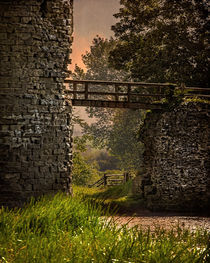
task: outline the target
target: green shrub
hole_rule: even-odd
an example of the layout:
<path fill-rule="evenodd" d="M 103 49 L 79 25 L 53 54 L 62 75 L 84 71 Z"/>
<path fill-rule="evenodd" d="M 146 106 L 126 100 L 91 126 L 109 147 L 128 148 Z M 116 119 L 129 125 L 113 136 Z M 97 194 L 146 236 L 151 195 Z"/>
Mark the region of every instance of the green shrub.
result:
<path fill-rule="evenodd" d="M 76 185 L 87 185 L 92 183 L 98 179 L 99 179 L 99 173 L 97 167 L 98 169 L 96 162 L 88 163 L 88 162 L 87 158 L 82 154 L 87 150 L 87 142 L 89 139 L 89 137 L 84 135 L 80 137 L 78 136 L 74 138 L 74 142 L 73 163 L 73 168 L 72 175 L 73 183 Z"/>
<path fill-rule="evenodd" d="M 99 180 L 99 173 L 97 169 L 95 168 L 97 167 L 95 163 L 89 164 L 85 158 L 78 152 L 75 152 L 73 158 L 73 168 L 72 175 L 73 183 L 77 185 L 86 185 L 94 183 L 98 178 Z"/>

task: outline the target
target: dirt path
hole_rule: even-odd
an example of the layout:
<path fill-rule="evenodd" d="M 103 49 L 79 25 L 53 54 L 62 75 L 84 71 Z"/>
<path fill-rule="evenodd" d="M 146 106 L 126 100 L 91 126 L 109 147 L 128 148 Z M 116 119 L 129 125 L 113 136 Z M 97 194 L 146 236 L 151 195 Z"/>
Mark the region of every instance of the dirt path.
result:
<path fill-rule="evenodd" d="M 210 234 L 210 216 L 196 215 L 192 215 L 180 213 L 160 212 L 152 212 L 146 209 L 142 208 L 140 209 L 136 209 L 136 211 L 125 211 L 116 216 L 114 216 L 114 220 L 117 224 L 122 225 L 126 225 L 130 227 L 138 226 L 139 228 L 146 229 L 150 228 L 151 232 L 157 227 L 159 227 L 168 230 L 175 228 L 178 226 L 183 227 L 190 230 L 203 229 L 207 230 Z"/>
<path fill-rule="evenodd" d="M 185 228 L 192 230 L 192 231 L 198 229 L 206 229 L 209 233 L 210 231 L 210 217 L 190 216 L 176 216 L 178 215 L 170 216 L 163 216 L 165 215 L 160 216 L 156 216 L 152 215 L 154 216 L 115 216 L 114 219 L 117 224 L 123 225 L 127 224 L 128 227 L 132 227 L 137 226 L 140 228 L 145 229 L 150 228 L 152 232 L 156 227 L 159 227 L 168 230 L 177 228 L 178 225 Z"/>

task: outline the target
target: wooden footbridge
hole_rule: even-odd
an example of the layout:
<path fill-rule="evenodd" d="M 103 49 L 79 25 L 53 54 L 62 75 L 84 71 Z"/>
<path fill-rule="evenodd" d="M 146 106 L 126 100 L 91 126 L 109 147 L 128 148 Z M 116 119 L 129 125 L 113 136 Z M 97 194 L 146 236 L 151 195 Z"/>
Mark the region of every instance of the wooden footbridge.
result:
<path fill-rule="evenodd" d="M 210 100 L 210 89 L 194 87 L 178 87 L 177 85 L 168 83 L 154 83 L 132 82 L 103 81 L 91 80 L 66 80 L 65 82 L 67 85 L 66 93 L 70 96 L 73 106 L 84 106 L 114 108 L 146 109 L 162 109 L 164 100 L 168 100 L 172 99 L 176 91 L 182 93 L 186 97 L 198 97 Z"/>

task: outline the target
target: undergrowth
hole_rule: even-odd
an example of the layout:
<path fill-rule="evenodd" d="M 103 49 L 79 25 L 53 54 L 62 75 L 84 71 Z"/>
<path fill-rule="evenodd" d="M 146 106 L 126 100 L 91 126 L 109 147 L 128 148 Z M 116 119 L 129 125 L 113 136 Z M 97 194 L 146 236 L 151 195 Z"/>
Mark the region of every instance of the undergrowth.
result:
<path fill-rule="evenodd" d="M 103 207 L 109 210 L 109 212 L 113 214 L 117 213 L 120 214 L 133 212 L 136 208 L 145 206 L 144 201 L 144 200 L 139 197 L 132 194 L 132 180 L 120 185 L 106 187 L 100 188 L 90 188 L 78 186 L 74 186 L 74 190 L 76 194 L 85 199 L 89 198 L 91 200 L 96 204 L 98 204 Z"/>
<path fill-rule="evenodd" d="M 72 263 L 89 263 L 93 262 L 102 263 L 114 263 L 118 262 L 127 263 L 132 263 L 176 262 L 178 263 L 183 262 L 187 263 L 198 262 L 208 262 L 209 256 L 209 234 L 205 231 L 201 230 L 192 233 L 179 227 L 169 232 L 159 229 L 154 232 L 137 229 L 136 227 L 130 229 L 125 226 L 121 227 L 117 225 L 107 216 L 100 217 L 106 214 L 99 205 L 95 206 L 89 199 L 85 200 L 76 192 L 73 198 L 60 193 L 55 196 L 46 196 L 37 201 L 32 200 L 26 207 L 18 210 L 10 210 L 3 208 L 0 211 L 0 262 L 40 263 L 61 263 L 65 262 Z"/>

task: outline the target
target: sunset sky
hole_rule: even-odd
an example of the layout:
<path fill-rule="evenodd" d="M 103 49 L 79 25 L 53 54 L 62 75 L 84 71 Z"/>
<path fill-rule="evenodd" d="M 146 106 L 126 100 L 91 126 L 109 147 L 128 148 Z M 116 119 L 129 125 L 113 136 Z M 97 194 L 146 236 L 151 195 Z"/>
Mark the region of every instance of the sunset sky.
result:
<path fill-rule="evenodd" d="M 111 25 L 115 24 L 117 20 L 113 16 L 114 13 L 117 13 L 120 7 L 119 0 L 74 0 L 74 35 L 73 33 L 74 39 L 72 49 L 73 50 L 71 58 L 72 60 L 72 64 L 70 67 L 71 70 L 73 70 L 76 63 L 79 67 L 84 67 L 81 58 L 81 54 L 85 54 L 85 51 L 89 50 L 89 48 L 92 42 L 93 38 L 97 35 L 108 38 L 113 34 L 111 30 Z"/>
<path fill-rule="evenodd" d="M 114 13 L 117 13 L 120 7 L 119 0 L 74 0 L 74 33 L 73 35 L 74 39 L 72 47 L 72 53 L 71 55 L 72 63 L 69 68 L 73 71 L 76 64 L 84 69 L 84 65 L 81 59 L 81 55 L 88 51 L 93 39 L 96 35 L 100 35 L 102 37 L 108 38 L 113 35 L 111 29 L 111 25 L 115 24 L 117 20 L 113 16 Z M 89 119 L 84 107 L 74 107 L 73 111 L 75 115 L 79 115 L 83 119 L 89 123 L 89 124 L 95 122 L 95 118 Z M 81 135 L 81 127 L 75 123 L 74 128 L 74 135 Z"/>

